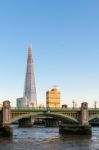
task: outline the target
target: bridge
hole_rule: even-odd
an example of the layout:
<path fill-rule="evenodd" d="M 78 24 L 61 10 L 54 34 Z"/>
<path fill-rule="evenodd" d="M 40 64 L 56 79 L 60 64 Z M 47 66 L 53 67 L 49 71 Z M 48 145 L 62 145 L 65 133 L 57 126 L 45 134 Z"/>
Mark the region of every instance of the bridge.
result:
<path fill-rule="evenodd" d="M 42 109 L 34 108 L 14 108 L 10 106 L 10 101 L 4 101 L 3 104 L 2 108 L 0 108 L 0 124 L 3 126 L 7 126 L 23 118 L 31 117 L 32 115 L 32 118 L 37 118 L 43 116 L 52 117 L 63 122 L 64 122 L 68 120 L 75 124 L 84 125 L 89 125 L 89 121 L 93 120 L 94 118 L 99 117 L 99 109 L 89 108 L 88 107 L 88 103 L 85 102 L 81 104 L 81 108 L 66 108 L 56 109 L 40 108 Z"/>

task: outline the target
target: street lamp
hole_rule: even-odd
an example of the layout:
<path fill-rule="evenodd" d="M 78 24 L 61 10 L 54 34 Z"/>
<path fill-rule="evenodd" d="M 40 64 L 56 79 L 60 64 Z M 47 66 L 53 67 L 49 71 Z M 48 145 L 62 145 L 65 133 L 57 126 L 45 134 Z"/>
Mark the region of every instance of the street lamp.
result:
<path fill-rule="evenodd" d="M 74 100 L 72 101 L 73 105 L 73 110 L 75 108 L 75 104 L 76 104 Z"/>
<path fill-rule="evenodd" d="M 97 106 L 97 101 L 94 101 L 94 107 L 96 110 Z"/>

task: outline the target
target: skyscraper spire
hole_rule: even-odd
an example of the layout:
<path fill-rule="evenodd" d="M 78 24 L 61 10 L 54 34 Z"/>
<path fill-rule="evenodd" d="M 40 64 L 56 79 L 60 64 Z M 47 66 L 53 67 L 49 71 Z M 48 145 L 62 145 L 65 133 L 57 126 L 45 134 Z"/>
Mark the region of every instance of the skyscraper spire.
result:
<path fill-rule="evenodd" d="M 27 67 L 25 81 L 24 93 L 24 97 L 27 97 L 28 98 L 29 106 L 33 106 L 36 107 L 37 105 L 36 89 L 35 80 L 34 67 L 32 55 L 32 47 L 30 46 L 29 45 L 28 52 Z"/>

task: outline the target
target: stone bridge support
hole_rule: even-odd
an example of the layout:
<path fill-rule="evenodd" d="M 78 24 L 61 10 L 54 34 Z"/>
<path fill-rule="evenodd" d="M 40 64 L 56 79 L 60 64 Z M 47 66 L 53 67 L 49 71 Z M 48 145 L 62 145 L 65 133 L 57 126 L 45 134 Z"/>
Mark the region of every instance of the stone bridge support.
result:
<path fill-rule="evenodd" d="M 64 125 L 59 125 L 59 133 L 64 134 L 70 134 L 68 135 L 73 134 L 77 135 L 75 134 L 84 135 L 91 135 L 92 133 L 91 126 L 89 125 L 88 118 L 88 104 L 89 103 L 85 102 L 81 104 L 80 116 L 79 117 L 80 124 L 76 125 L 68 125 L 62 124 Z"/>
<path fill-rule="evenodd" d="M 10 124 L 11 116 L 11 112 L 10 101 L 5 101 L 3 102 L 2 115 L 2 126 L 9 126 Z"/>
<path fill-rule="evenodd" d="M 10 126 L 11 115 L 11 111 L 10 102 L 9 101 L 5 101 L 4 100 L 1 114 L 2 120 L 1 118 L 2 123 L 1 121 L 0 134 L 0 136 L 5 137 L 11 137 L 13 134 L 13 130 Z"/>
<path fill-rule="evenodd" d="M 52 118 L 48 117 L 50 118 L 45 118 L 45 127 L 58 127 L 59 125 L 58 121 L 54 118 Z"/>
<path fill-rule="evenodd" d="M 88 103 L 87 102 L 83 102 L 81 105 L 80 117 L 80 121 L 81 125 L 89 125 L 88 118 Z"/>

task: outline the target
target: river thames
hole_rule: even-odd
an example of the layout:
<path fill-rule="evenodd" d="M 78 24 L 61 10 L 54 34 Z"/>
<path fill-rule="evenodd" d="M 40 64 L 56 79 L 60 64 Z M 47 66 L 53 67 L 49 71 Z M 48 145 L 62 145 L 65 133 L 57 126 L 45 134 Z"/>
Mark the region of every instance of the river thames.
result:
<path fill-rule="evenodd" d="M 59 134 L 58 128 L 17 128 L 17 126 L 14 126 L 13 129 L 13 138 L 9 139 L 6 139 L 0 138 L 0 150 L 99 150 L 99 129 L 98 127 L 92 128 L 92 135 L 91 137 L 87 136 L 63 136 Z"/>

